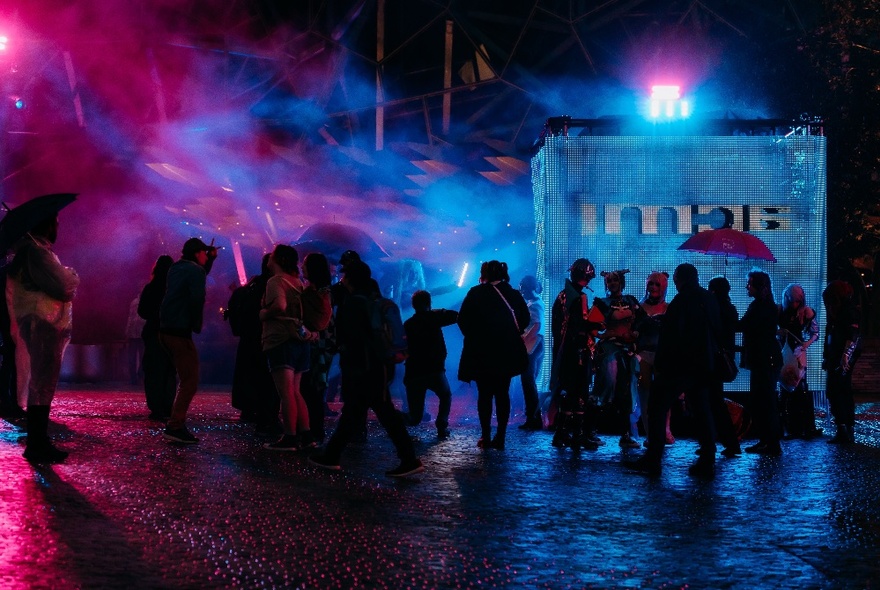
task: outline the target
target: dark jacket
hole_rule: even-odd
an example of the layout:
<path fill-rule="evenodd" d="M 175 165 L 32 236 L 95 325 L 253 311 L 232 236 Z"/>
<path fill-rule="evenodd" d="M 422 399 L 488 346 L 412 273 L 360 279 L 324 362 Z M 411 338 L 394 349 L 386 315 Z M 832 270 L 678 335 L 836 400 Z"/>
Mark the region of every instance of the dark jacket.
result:
<path fill-rule="evenodd" d="M 771 301 L 765 301 L 754 299 L 739 322 L 739 328 L 743 335 L 743 352 L 741 360 L 741 366 L 748 369 L 759 370 L 782 366 L 782 360 L 781 350 L 777 337 L 778 307 Z"/>
<path fill-rule="evenodd" d="M 468 382 L 487 377 L 512 377 L 523 373 L 528 367 L 528 355 L 521 335 L 529 323 L 530 317 L 527 304 L 521 294 L 510 285 L 503 281 L 496 284 L 484 283 L 470 289 L 461 306 L 458 318 L 458 324 L 464 337 L 462 353 L 458 373 L 459 380 Z"/>
<path fill-rule="evenodd" d="M 670 382 L 680 382 L 692 379 L 703 380 L 712 378 L 715 366 L 714 349 L 717 349 L 717 337 L 721 332 L 721 321 L 717 298 L 696 283 L 682 286 L 670 303 L 661 321 L 660 332 L 655 360 L 655 372 Z"/>
<path fill-rule="evenodd" d="M 404 322 L 409 355 L 406 361 L 406 374 L 415 373 L 421 374 L 441 372 L 445 371 L 445 361 L 447 357 L 447 349 L 442 328 L 456 323 L 459 313 L 453 310 L 439 309 L 418 311 L 410 318 Z"/>
<path fill-rule="evenodd" d="M 206 270 L 193 260 L 180 259 L 169 268 L 166 292 L 160 308 L 160 331 L 176 336 L 190 338 L 193 332 L 200 333 L 203 325 L 203 310 L 206 294 Z"/>

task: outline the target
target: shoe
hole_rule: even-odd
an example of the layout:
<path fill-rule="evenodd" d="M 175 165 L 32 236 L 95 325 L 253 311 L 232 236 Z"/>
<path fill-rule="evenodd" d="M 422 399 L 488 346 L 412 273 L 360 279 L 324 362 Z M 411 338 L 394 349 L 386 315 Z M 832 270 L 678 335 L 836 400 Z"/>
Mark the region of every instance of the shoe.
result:
<path fill-rule="evenodd" d="M 638 441 L 634 440 L 630 434 L 625 434 L 620 438 L 619 442 L 619 446 L 624 449 L 632 449 L 639 448 L 642 446 Z"/>
<path fill-rule="evenodd" d="M 689 475 L 702 478 L 711 479 L 715 477 L 715 467 L 714 462 L 699 460 L 688 468 Z"/>
<path fill-rule="evenodd" d="M 558 448 L 564 448 L 569 446 L 573 446 L 573 442 L 570 435 L 561 431 L 562 430 L 557 430 L 551 442 L 551 446 Z"/>
<path fill-rule="evenodd" d="M 725 457 L 732 458 L 742 455 L 742 450 L 739 444 L 738 445 L 725 447 L 721 452 L 721 455 Z"/>
<path fill-rule="evenodd" d="M 66 459 L 70 454 L 56 447 L 51 442 L 47 441 L 43 444 L 39 445 L 28 445 L 23 454 L 24 458 L 31 462 L 38 463 L 59 463 Z"/>
<path fill-rule="evenodd" d="M 542 418 L 533 418 L 526 420 L 527 421 L 519 426 L 518 425 L 518 429 L 526 431 L 538 431 L 543 430 L 544 427 Z"/>
<path fill-rule="evenodd" d="M 631 471 L 645 474 L 649 476 L 656 477 L 660 475 L 662 470 L 659 462 L 648 459 L 645 457 L 641 457 L 637 459 L 623 461 L 624 466 Z"/>
<path fill-rule="evenodd" d="M 666 433 L 665 441 L 667 445 L 671 445 L 675 443 L 675 439 L 672 433 Z"/>
<path fill-rule="evenodd" d="M 422 463 L 418 458 L 410 461 L 404 461 L 396 468 L 386 472 L 386 476 L 398 478 L 410 476 L 424 471 L 425 469 Z"/>
<path fill-rule="evenodd" d="M 263 448 L 269 450 L 287 452 L 296 452 L 302 449 L 301 448 L 297 441 L 297 438 L 293 435 L 285 435 L 275 442 L 263 444 Z"/>
<path fill-rule="evenodd" d="M 505 440 L 497 436 L 490 441 L 489 447 L 498 450 L 505 450 Z"/>
<path fill-rule="evenodd" d="M 167 441 L 185 444 L 195 444 L 199 442 L 199 439 L 193 436 L 186 428 L 174 429 L 170 429 L 166 427 L 163 432 L 163 436 Z"/>
<path fill-rule="evenodd" d="M 590 441 L 598 447 L 606 445 L 605 441 L 600 438 L 596 432 L 592 432 L 584 437 L 585 439 Z"/>
<path fill-rule="evenodd" d="M 437 436 L 438 440 L 446 440 L 450 438 L 451 434 L 450 430 L 447 428 L 442 428 L 437 430 Z"/>
<path fill-rule="evenodd" d="M 585 450 L 592 451 L 598 450 L 600 445 L 593 439 L 588 437 L 584 437 L 578 441 L 577 448 L 581 448 Z"/>
<path fill-rule="evenodd" d="M 745 452 L 751 454 L 760 454 L 763 450 L 767 448 L 766 442 L 765 444 L 760 442 L 753 445 L 749 446 L 744 449 Z"/>
<path fill-rule="evenodd" d="M 329 458 L 325 455 L 321 454 L 322 455 L 314 455 L 308 458 L 308 462 L 314 466 L 327 470 L 338 471 L 342 468 L 341 467 L 338 462 Z"/>

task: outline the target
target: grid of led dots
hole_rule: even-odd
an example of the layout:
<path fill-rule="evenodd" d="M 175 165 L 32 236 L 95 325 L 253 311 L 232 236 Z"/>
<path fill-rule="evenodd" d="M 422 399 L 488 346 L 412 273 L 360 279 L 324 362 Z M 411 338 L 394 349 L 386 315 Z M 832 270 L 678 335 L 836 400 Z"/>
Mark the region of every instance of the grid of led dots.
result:
<path fill-rule="evenodd" d="M 826 282 L 826 138 L 822 136 L 764 136 L 549 136 L 532 160 L 538 270 L 547 316 L 544 326 L 549 326 L 551 305 L 568 275 L 568 268 L 576 258 L 587 257 L 599 271 L 628 269 L 625 292 L 642 299 L 647 275 L 653 271 L 672 272 L 679 263 L 690 262 L 697 267 L 703 287 L 713 276 L 724 275 L 732 285 L 731 298 L 741 317 L 751 300 L 745 289 L 747 273 L 755 267 L 770 274 L 775 300 L 781 304 L 783 289 L 791 282 L 804 286 L 808 305 L 817 310 L 820 326 L 824 329 L 824 312 L 820 296 Z M 726 226 L 758 236 L 776 256 L 777 262 L 702 254 L 677 249 L 687 238 L 699 232 Z M 809 348 L 807 381 L 812 390 L 824 390 L 824 374 L 821 370 L 821 345 Z M 731 391 L 748 391 L 748 372 L 742 371 L 736 381 L 726 387 Z M 590 285 L 594 296 L 604 296 L 604 283 L 599 275 Z M 544 389 L 548 387 L 550 360 L 547 354 L 541 378 Z M 671 301 L 676 291 L 670 279 L 667 300 Z"/>

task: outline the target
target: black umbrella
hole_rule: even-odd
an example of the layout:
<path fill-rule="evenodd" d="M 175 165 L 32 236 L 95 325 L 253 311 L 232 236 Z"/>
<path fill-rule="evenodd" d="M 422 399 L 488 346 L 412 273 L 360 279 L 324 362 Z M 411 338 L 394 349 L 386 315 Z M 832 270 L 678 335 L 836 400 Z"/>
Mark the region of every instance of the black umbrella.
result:
<path fill-rule="evenodd" d="M 42 222 L 58 214 L 60 210 L 75 200 L 76 194 L 72 193 L 60 193 L 40 196 L 32 199 L 12 209 L 8 209 L 0 224 L 0 250 L 4 253 L 11 249 L 14 244 Z"/>
<path fill-rule="evenodd" d="M 305 230 L 294 245 L 300 255 L 311 252 L 320 252 L 331 258 L 334 263 L 345 250 L 355 250 L 363 260 L 369 260 L 390 257 L 389 253 L 382 248 L 377 242 L 364 231 L 356 227 L 337 223 L 321 222 L 312 225 Z"/>

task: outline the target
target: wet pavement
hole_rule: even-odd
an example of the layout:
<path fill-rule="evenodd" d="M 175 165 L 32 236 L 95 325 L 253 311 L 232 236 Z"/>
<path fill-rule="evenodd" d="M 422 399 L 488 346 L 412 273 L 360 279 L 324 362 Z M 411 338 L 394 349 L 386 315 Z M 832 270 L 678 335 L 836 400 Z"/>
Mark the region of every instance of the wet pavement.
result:
<path fill-rule="evenodd" d="M 412 429 L 427 472 L 405 480 L 386 479 L 383 472 L 398 464 L 390 442 L 373 420 L 366 443 L 351 445 L 342 459 L 343 471 L 332 474 L 309 466 L 306 455 L 263 451 L 250 425 L 239 424 L 226 392 L 208 392 L 197 395 L 188 424 L 202 442 L 185 448 L 164 442 L 159 424 L 148 421 L 141 394 L 131 391 L 64 389 L 56 399 L 51 430 L 71 456 L 63 465 L 33 466 L 22 458 L 21 432 L 0 420 L 0 586 L 4 588 L 434 588 L 878 588 L 880 577 L 880 402 L 863 399 L 858 407 L 857 444 L 844 448 L 818 441 L 785 441 L 782 457 L 719 458 L 716 479 L 707 482 L 686 475 L 697 444 L 681 438 L 668 449 L 662 476 L 652 479 L 625 471 L 616 436 L 604 436 L 607 446 L 577 456 L 552 448 L 548 432 L 526 433 L 513 428 L 505 451 L 480 451 L 473 400 L 459 397 L 453 406 L 452 439 L 437 443 L 430 423 Z"/>

